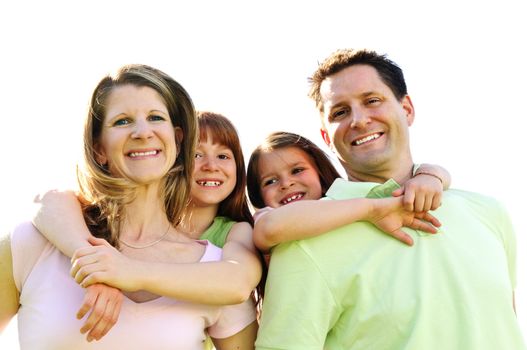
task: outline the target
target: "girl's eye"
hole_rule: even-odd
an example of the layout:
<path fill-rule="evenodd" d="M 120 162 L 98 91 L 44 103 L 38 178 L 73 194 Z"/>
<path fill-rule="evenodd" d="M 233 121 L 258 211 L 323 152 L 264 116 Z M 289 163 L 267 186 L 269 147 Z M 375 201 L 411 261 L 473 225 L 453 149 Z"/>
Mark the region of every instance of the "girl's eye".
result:
<path fill-rule="evenodd" d="M 263 186 L 264 187 L 270 185 L 271 185 L 277 182 L 277 179 L 273 178 L 269 179 L 268 179 L 262 182 Z"/>
<path fill-rule="evenodd" d="M 115 121 L 114 122 L 112 125 L 115 126 L 122 126 L 127 125 L 131 123 L 131 120 L 127 118 L 123 118 Z"/>
<path fill-rule="evenodd" d="M 200 153 L 195 153 L 195 159 L 198 159 L 203 157 L 204 156 Z"/>
<path fill-rule="evenodd" d="M 218 158 L 222 160 L 228 160 L 232 158 L 229 155 L 225 154 L 221 154 L 217 156 L 219 157 Z"/>
<path fill-rule="evenodd" d="M 294 168 L 291 173 L 293 174 L 297 174 L 300 173 L 306 169 L 303 168 Z"/>

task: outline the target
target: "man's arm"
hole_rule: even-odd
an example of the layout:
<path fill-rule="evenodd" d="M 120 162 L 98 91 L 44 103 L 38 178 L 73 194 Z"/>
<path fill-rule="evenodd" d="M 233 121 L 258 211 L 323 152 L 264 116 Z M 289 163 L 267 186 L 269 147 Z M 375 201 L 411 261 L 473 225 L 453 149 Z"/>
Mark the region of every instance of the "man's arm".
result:
<path fill-rule="evenodd" d="M 299 349 L 306 350 L 323 348 L 329 331 L 338 319 L 341 311 L 325 279 L 317 265 L 303 249 L 298 242 L 292 242 L 279 245 L 273 250 L 266 287 L 262 316 L 256 344 L 256 348 L 260 350 L 271 349 Z"/>

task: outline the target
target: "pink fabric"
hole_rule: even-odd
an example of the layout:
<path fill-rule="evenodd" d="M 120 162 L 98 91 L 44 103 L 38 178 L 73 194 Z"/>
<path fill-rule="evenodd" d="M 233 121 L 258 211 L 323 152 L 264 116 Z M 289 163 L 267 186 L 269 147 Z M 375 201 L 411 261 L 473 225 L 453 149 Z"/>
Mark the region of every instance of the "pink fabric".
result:
<path fill-rule="evenodd" d="M 15 283 L 20 292 L 20 308 L 18 312 L 18 324 L 21 349 L 186 349 L 202 349 L 206 337 L 205 330 L 213 337 L 224 338 L 237 333 L 255 320 L 255 312 L 251 300 L 239 305 L 220 307 L 195 304 L 163 297 L 145 303 L 137 303 L 125 297 L 118 323 L 101 341 L 88 343 L 79 331 L 84 320 L 76 320 L 75 315 L 84 297 L 84 290 L 69 276 L 70 260 L 52 246 L 30 223 L 23 223 L 13 231 L 11 239 Z M 221 249 L 206 241 L 202 243 L 208 245 L 201 262 L 221 260 Z"/>

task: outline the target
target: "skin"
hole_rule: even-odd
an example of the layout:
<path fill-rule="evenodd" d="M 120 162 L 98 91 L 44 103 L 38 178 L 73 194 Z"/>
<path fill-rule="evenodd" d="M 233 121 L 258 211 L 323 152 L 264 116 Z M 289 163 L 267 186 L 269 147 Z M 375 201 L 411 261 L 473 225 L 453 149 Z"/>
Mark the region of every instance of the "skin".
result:
<path fill-rule="evenodd" d="M 291 202 L 303 199 L 320 199 L 322 196 L 322 191 L 316 166 L 311 158 L 303 151 L 295 147 L 286 147 L 261 154 L 258 165 L 260 170 L 261 195 L 266 205 L 275 208 Z"/>
<path fill-rule="evenodd" d="M 72 193 L 46 193 L 41 208 L 35 219 L 36 226 L 66 254 L 71 255 L 78 248 L 72 261 L 72 275 L 89 290 L 95 286 L 103 290 L 112 288 L 100 283 L 110 284 L 128 291 L 127 296 L 143 300 L 163 295 L 196 302 L 215 304 L 235 304 L 246 300 L 260 279 L 261 269 L 252 240 L 252 229 L 248 223 L 236 223 L 231 231 L 224 247 L 222 262 L 212 263 L 191 263 L 199 260 L 200 254 L 194 257 L 175 254 L 181 258 L 173 259 L 174 253 L 161 253 L 166 240 L 173 245 L 172 233 L 185 243 L 194 242 L 192 234 L 202 234 L 194 221 L 207 224 L 203 229 L 209 226 L 215 216 L 219 202 L 230 193 L 231 184 L 236 182 L 235 176 L 226 176 L 220 189 L 224 192 L 218 196 L 218 204 L 193 206 L 191 222 L 186 222 L 176 229 L 172 227 L 168 237 L 154 246 L 156 250 L 151 259 L 135 256 L 137 252 L 123 246 L 121 253 L 104 241 L 91 238 L 82 218 L 78 201 Z M 98 148 L 98 162 L 109 161 L 109 169 L 119 175 L 125 175 L 150 187 L 154 185 L 156 177 L 163 173 L 162 169 L 168 169 L 162 159 L 171 164 L 177 155 L 168 148 L 178 143 L 180 135 L 177 129 L 170 134 L 158 133 L 152 139 L 152 130 L 157 126 L 158 118 L 146 117 L 138 121 L 127 119 L 143 110 L 139 107 L 124 114 L 120 112 L 110 114 L 113 108 L 108 109 L 109 120 L 104 125 L 116 131 L 113 135 L 103 133 Z M 82 317 L 89 310 L 93 311 L 83 329 L 89 332 L 88 339 L 99 339 L 104 336 L 117 320 L 115 310 L 108 316 L 109 310 L 98 305 L 112 305 L 114 296 L 110 293 L 108 297 L 91 297 L 89 303 L 82 306 L 78 316 Z M 123 128 L 133 128 L 131 135 L 136 135 L 144 140 L 156 140 L 149 143 L 147 148 L 130 147 L 129 141 L 123 140 L 117 134 Z M 127 242 L 137 245 L 153 242 L 154 238 L 135 235 L 120 236 Z M 240 344 L 248 343 L 243 339 L 253 334 L 247 330 L 230 340 Z M 155 115 L 163 115 L 162 107 L 152 104 Z M 66 222 L 52 220 L 59 215 L 70 219 Z M 147 232 L 165 232 L 166 227 L 154 229 Z M 157 198 L 157 193 L 149 192 L 149 199 Z M 209 166 L 209 170 L 215 174 L 215 166 Z M 142 207 L 142 211 L 151 212 L 150 208 Z M 136 257 L 147 261 L 137 262 Z M 115 98 L 116 104 L 122 100 Z M 64 216 L 64 211 L 72 214 Z M 191 281 L 192 286 L 183 281 Z M 164 209 L 155 211 L 164 213 Z M 199 283 L 205 280 L 205 286 Z M 116 271 L 117 265 L 122 270 Z M 234 278 L 236 282 L 228 283 Z"/>
<path fill-rule="evenodd" d="M 80 319 L 91 310 L 91 313 L 81 331 L 88 332 L 88 336 L 94 339 L 99 339 L 106 334 L 117 321 L 122 295 L 119 290 L 99 283 L 111 284 L 124 290 L 133 291 L 140 289 L 147 289 L 152 293 L 200 303 L 217 305 L 236 304 L 245 301 L 259 281 L 261 274 L 261 268 L 252 239 L 252 228 L 247 222 L 236 223 L 230 231 L 223 249 L 223 258 L 221 262 L 190 264 L 181 265 L 158 263 L 155 267 L 138 264 L 100 241 L 92 239 L 81 214 L 80 206 L 73 192 L 62 192 L 52 191 L 45 194 L 41 201 L 40 209 L 34 220 L 37 227 L 65 254 L 69 256 L 76 254 L 73 260 L 72 273 L 77 281 L 87 288 L 87 297 L 77 315 Z M 197 239 L 208 228 L 216 215 L 219 203 L 230 194 L 236 181 L 236 170 L 231 150 L 225 147 L 205 141 L 200 143 L 197 149 L 194 177 L 199 183 L 206 179 L 220 180 L 222 185 L 204 188 L 194 181 L 191 188 L 191 196 L 197 198 L 191 202 L 191 214 L 184 216 L 191 219 L 183 222 L 177 227 L 190 238 Z M 81 270 L 83 266 L 90 265 L 90 260 L 81 260 L 85 256 L 96 254 L 109 262 L 105 273 L 98 273 L 91 267 Z M 159 280 L 165 281 L 159 286 Z M 94 249 L 93 244 L 100 246 Z"/>
<path fill-rule="evenodd" d="M 14 315 L 17 313 L 19 306 L 19 294 L 14 282 L 13 275 L 10 242 L 9 236 L 0 237 L 0 281 L 2 281 L 2 288 L 0 288 L 0 335 Z"/>
<path fill-rule="evenodd" d="M 409 126 L 414 122 L 414 109 L 410 97 L 406 95 L 399 101 L 388 86 L 382 82 L 377 72 L 373 67 L 365 65 L 354 65 L 330 76 L 323 81 L 320 89 L 323 108 L 321 115 L 322 119 L 322 127 L 321 131 L 325 141 L 337 155 L 347 174 L 349 179 L 353 181 L 376 182 L 383 183 L 391 177 L 399 183 L 404 183 L 411 178 L 411 169 L 413 164 L 409 144 Z"/>
<path fill-rule="evenodd" d="M 322 82 L 320 90 L 322 101 L 321 119 L 322 123 L 321 134 L 325 141 L 332 149 L 338 157 L 351 181 L 368 181 L 381 183 L 392 177 L 399 183 L 403 183 L 411 177 L 412 160 L 409 143 L 409 128 L 415 119 L 415 111 L 410 96 L 406 95 L 399 101 L 390 89 L 380 78 L 377 72 L 373 67 L 366 65 L 353 65 L 328 77 Z M 357 143 L 371 135 L 380 137 L 365 142 L 359 145 Z M 513 292 L 513 308 L 515 302 Z"/>
<path fill-rule="evenodd" d="M 261 172 L 261 194 L 265 204 L 270 207 L 279 209 L 270 211 L 263 215 L 257 215 L 254 232 L 254 241 L 258 248 L 266 252 L 272 247 L 283 242 L 314 237 L 344 225 L 359 221 L 369 221 L 389 235 L 409 245 L 413 245 L 412 237 L 400 229 L 404 226 L 434 234 L 440 225 L 439 221 L 425 211 L 417 212 L 405 209 L 403 196 L 380 199 L 361 198 L 346 200 L 318 201 L 322 196 L 318 169 L 309 156 L 297 147 L 287 147 L 263 153 L 258 161 Z M 404 185 L 411 189 L 416 188 L 420 191 L 414 197 L 423 202 L 432 202 L 422 198 L 438 198 L 443 191 L 441 181 L 431 176 L 417 176 Z M 296 198 L 291 201 L 284 200 L 288 198 Z M 326 213 L 321 217 L 320 212 Z"/>

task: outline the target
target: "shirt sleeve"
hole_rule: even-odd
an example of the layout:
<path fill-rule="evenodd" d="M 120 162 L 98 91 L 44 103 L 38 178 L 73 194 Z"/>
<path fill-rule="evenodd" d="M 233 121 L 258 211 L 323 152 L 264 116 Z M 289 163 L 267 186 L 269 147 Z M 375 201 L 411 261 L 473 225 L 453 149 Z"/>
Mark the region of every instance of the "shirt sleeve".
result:
<path fill-rule="evenodd" d="M 220 316 L 216 322 L 208 328 L 208 332 L 211 337 L 221 339 L 229 337 L 239 332 L 256 320 L 256 313 L 252 298 L 251 298 L 240 304 L 232 305 L 228 305 L 221 307 Z"/>
<path fill-rule="evenodd" d="M 256 349 L 299 349 L 306 350 L 315 349 L 319 350 L 323 348 L 328 333 L 339 317 L 339 308 L 329 287 L 315 261 L 297 241 L 277 246 L 273 252 L 267 280 L 261 321 L 256 344 Z"/>
<path fill-rule="evenodd" d="M 496 211 L 495 211 L 499 216 L 497 221 L 498 225 L 497 229 L 501 236 L 507 258 L 508 267 L 509 273 L 509 277 L 513 290 L 516 286 L 516 238 L 512 222 L 505 208 L 500 202 L 497 203 L 498 207 Z"/>
<path fill-rule="evenodd" d="M 21 291 L 26 280 L 38 260 L 45 251 L 49 251 L 52 247 L 51 245 L 30 222 L 23 222 L 13 229 L 11 233 L 11 245 L 13 268 L 13 276 L 17 289 Z"/>

